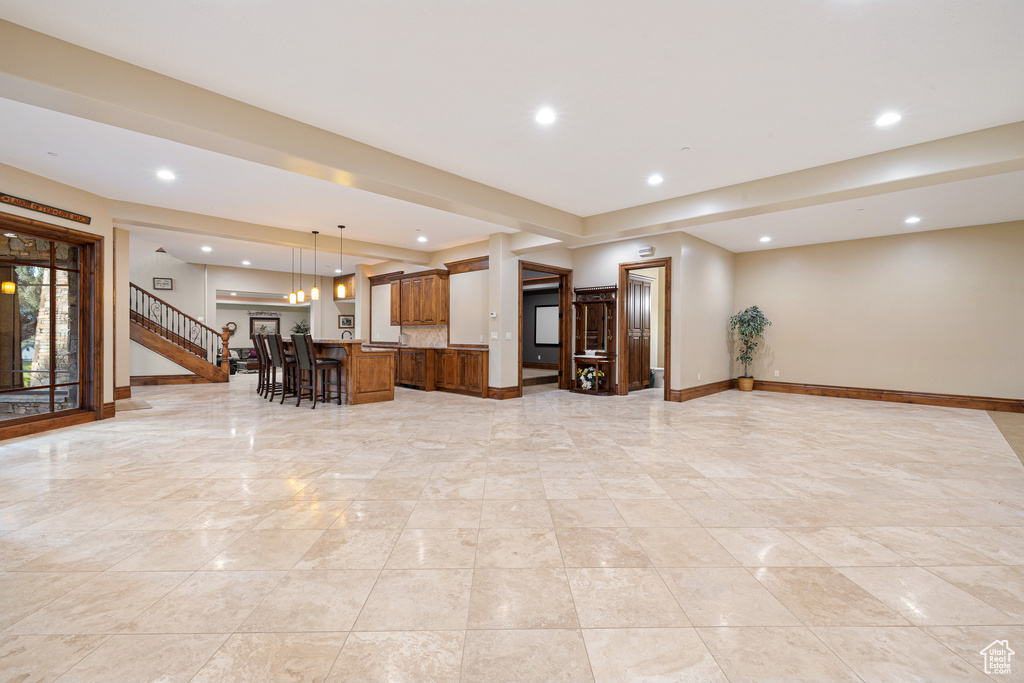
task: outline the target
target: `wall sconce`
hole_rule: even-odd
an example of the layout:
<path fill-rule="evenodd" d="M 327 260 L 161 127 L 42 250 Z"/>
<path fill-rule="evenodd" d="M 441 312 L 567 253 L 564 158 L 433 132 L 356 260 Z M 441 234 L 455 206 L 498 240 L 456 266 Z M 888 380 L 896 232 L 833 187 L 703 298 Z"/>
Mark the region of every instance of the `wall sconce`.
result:
<path fill-rule="evenodd" d="M 0 291 L 5 294 L 14 294 L 16 290 L 16 283 L 12 281 L 4 281 L 0 287 Z"/>

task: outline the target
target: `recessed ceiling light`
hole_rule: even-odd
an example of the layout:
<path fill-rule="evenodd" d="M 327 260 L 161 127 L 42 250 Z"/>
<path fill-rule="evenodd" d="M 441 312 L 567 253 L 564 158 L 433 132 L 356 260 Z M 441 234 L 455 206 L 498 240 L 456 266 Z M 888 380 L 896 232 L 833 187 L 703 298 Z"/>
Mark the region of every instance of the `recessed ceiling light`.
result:
<path fill-rule="evenodd" d="M 557 117 L 556 113 L 551 108 L 542 108 L 537 113 L 535 119 L 539 124 L 548 125 L 555 121 Z"/>
<path fill-rule="evenodd" d="M 896 123 L 901 120 L 902 116 L 898 113 L 893 112 L 889 112 L 880 116 L 875 122 L 877 126 L 888 126 Z"/>
<path fill-rule="evenodd" d="M 55 157 L 59 156 L 58 153 L 54 152 L 47 152 L 47 155 Z"/>
<path fill-rule="evenodd" d="M 247 266 L 251 265 L 251 262 L 247 260 L 241 261 L 242 265 Z"/>
<path fill-rule="evenodd" d="M 340 269 L 336 269 L 333 271 L 337 274 L 341 274 L 342 272 L 342 270 Z"/>
<path fill-rule="evenodd" d="M 421 243 L 425 243 L 427 241 L 427 237 L 423 235 L 420 235 L 417 239 L 417 241 Z"/>
<path fill-rule="evenodd" d="M 212 247 L 208 246 L 201 246 L 201 251 L 208 253 L 212 252 Z"/>
<path fill-rule="evenodd" d="M 657 174 L 653 174 L 647 178 L 647 182 L 651 185 L 658 185 L 662 183 L 664 179 L 661 175 Z"/>
<path fill-rule="evenodd" d="M 176 177 L 174 173 L 169 170 L 163 169 L 164 170 L 159 170 L 156 174 L 158 178 L 167 181 L 174 180 Z"/>
<path fill-rule="evenodd" d="M 759 241 L 763 243 L 767 243 L 771 241 L 771 238 L 768 236 L 762 236 Z"/>
<path fill-rule="evenodd" d="M 4 233 L 4 236 L 10 238 L 16 237 L 18 236 L 14 233 L 13 233 L 7 232 L 9 233 Z"/>
<path fill-rule="evenodd" d="M 915 224 L 921 221 L 921 218 L 917 216 L 911 216 L 907 218 L 906 217 L 905 222 L 907 224 Z"/>
<path fill-rule="evenodd" d="M 233 296 L 237 296 L 237 293 L 235 292 L 231 292 L 230 295 Z"/>

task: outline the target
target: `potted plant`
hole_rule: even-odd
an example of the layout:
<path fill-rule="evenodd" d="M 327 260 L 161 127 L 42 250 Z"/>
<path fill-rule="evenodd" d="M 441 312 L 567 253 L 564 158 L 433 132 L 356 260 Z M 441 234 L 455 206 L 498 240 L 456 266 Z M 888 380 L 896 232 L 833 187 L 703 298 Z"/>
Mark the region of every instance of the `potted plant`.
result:
<path fill-rule="evenodd" d="M 295 334 L 310 334 L 310 326 L 308 320 L 304 319 L 294 324 L 290 331 Z"/>
<path fill-rule="evenodd" d="M 593 366 L 590 366 L 577 369 L 577 375 L 580 387 L 584 390 L 597 390 L 599 381 L 605 377 L 604 371 L 600 370 Z"/>
<path fill-rule="evenodd" d="M 751 391 L 753 387 L 753 378 L 747 370 L 753 361 L 753 355 L 758 345 L 758 338 L 763 338 L 763 330 L 772 324 L 755 304 L 729 318 L 730 328 L 738 333 L 740 344 L 740 355 L 735 359 L 744 365 L 744 375 L 738 379 L 739 389 L 743 391 Z"/>

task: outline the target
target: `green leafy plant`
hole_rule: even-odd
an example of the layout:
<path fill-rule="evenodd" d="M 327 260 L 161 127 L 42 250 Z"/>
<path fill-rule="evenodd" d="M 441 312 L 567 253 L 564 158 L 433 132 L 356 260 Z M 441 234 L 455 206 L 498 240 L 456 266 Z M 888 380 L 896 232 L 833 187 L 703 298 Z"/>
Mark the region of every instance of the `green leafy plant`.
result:
<path fill-rule="evenodd" d="M 738 333 L 740 342 L 740 353 L 736 360 L 744 365 L 744 377 L 750 377 L 747 367 L 753 363 L 753 355 L 758 345 L 758 338 L 763 338 L 763 330 L 772 324 L 755 304 L 729 318 L 730 329 Z"/>
<path fill-rule="evenodd" d="M 295 324 L 291 329 L 291 332 L 295 334 L 310 334 L 310 327 L 309 323 L 305 318 Z"/>

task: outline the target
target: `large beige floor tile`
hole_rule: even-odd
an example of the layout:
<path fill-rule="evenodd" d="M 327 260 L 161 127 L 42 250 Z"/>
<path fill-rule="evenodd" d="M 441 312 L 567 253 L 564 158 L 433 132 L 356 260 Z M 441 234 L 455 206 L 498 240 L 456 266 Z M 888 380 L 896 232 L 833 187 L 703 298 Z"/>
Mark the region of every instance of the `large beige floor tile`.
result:
<path fill-rule="evenodd" d="M 499 683 L 513 681 L 520 683 L 590 683 L 594 681 L 583 638 L 579 630 L 515 630 L 467 631 L 461 680 L 477 683 Z"/>
<path fill-rule="evenodd" d="M 548 503 L 552 520 L 555 527 L 599 527 L 610 528 L 628 526 L 611 500 L 589 500 L 577 501 L 553 500 Z"/>
<path fill-rule="evenodd" d="M 407 523 L 407 527 L 421 529 L 479 528 L 482 505 L 481 501 L 464 501 L 430 500 L 423 499 L 417 503 Z"/>
<path fill-rule="evenodd" d="M 192 683 L 250 683 L 254 681 L 285 681 L 297 683 L 319 683 L 325 679 L 340 651 L 347 635 L 343 633 L 329 634 L 300 633 L 290 634 L 233 634 L 197 674 L 192 678 Z"/>
<path fill-rule="evenodd" d="M 802 623 L 743 567 L 718 567 L 713 568 L 668 568 L 660 570 L 661 575 L 692 624 L 696 626 L 793 626 Z"/>
<path fill-rule="evenodd" d="M 95 577 L 97 573 L 83 572 L 16 572 L 0 574 L 0 630 L 4 629 L 50 602 L 64 595 L 83 583 Z"/>
<path fill-rule="evenodd" d="M 377 570 L 335 570 L 331 571 L 294 571 L 287 574 L 266 596 L 238 629 L 241 632 L 335 632 L 348 631 L 352 626 L 379 575 Z"/>
<path fill-rule="evenodd" d="M 39 683 L 57 680 L 62 674 L 98 647 L 106 640 L 107 636 L 97 635 L 15 635 L 11 636 L 0 636 L 0 676 L 6 681 L 22 683 Z"/>
<path fill-rule="evenodd" d="M 699 528 L 635 528 L 633 533 L 655 566 L 662 567 L 731 566 L 735 566 L 740 563 L 706 530 Z"/>
<path fill-rule="evenodd" d="M 910 565 L 911 561 L 876 542 L 864 537 L 854 529 L 842 527 L 810 527 L 806 528 L 788 528 L 782 529 L 786 534 L 832 566 L 891 566 Z"/>
<path fill-rule="evenodd" d="M 477 569 L 474 573 L 468 623 L 468 629 L 528 629 L 551 628 L 579 628 L 573 597 L 563 569 Z"/>
<path fill-rule="evenodd" d="M 372 590 L 352 630 L 361 631 L 444 630 L 462 630 L 466 628 L 466 621 L 469 608 L 473 569 L 424 569 L 420 570 L 384 570 Z"/>
<path fill-rule="evenodd" d="M 568 567 L 649 567 L 652 563 L 630 530 L 623 528 L 559 528 L 556 533 L 564 564 Z"/>
<path fill-rule="evenodd" d="M 861 683 L 856 674 L 812 633 L 805 627 L 749 627 L 745 628 L 697 628 L 701 638 L 731 683 Z"/>
<path fill-rule="evenodd" d="M 330 528 L 335 529 L 370 530 L 377 529 L 404 529 L 417 501 L 408 501 L 396 500 L 394 501 L 357 501 L 350 503 L 338 517 Z"/>
<path fill-rule="evenodd" d="M 144 548 L 126 558 L 112 567 L 112 571 L 151 571 L 196 570 L 205 565 L 245 532 L 239 530 L 184 530 L 169 532 Z"/>
<path fill-rule="evenodd" d="M 234 631 L 284 577 L 284 572 L 258 571 L 200 571 L 193 574 L 134 619 L 125 629 L 132 633 L 229 633 Z"/>
<path fill-rule="evenodd" d="M 251 530 L 240 537 L 207 563 L 204 568 L 210 570 L 260 570 L 267 571 L 291 569 L 325 532 L 318 530 Z"/>
<path fill-rule="evenodd" d="M 620 568 L 616 569 L 566 569 L 581 626 L 585 628 L 674 627 L 682 627 L 691 625 L 656 569 Z"/>
<path fill-rule="evenodd" d="M 837 628 L 813 628 L 814 633 L 858 675 L 867 683 L 890 681 L 916 681 L 922 683 L 937 681 L 988 681 L 987 677 L 920 629 L 915 628 L 839 627 Z"/>
<path fill-rule="evenodd" d="M 34 612 L 9 628 L 7 632 L 18 634 L 90 634 L 113 633 L 121 631 L 138 615 L 189 577 L 189 572 L 106 572 L 93 578 Z"/>
<path fill-rule="evenodd" d="M 707 531 L 731 554 L 742 564 L 749 567 L 774 566 L 784 567 L 803 566 L 825 566 L 826 562 L 778 529 L 759 527 L 750 528 L 712 528 Z"/>
<path fill-rule="evenodd" d="M 513 501 L 489 500 L 483 501 L 480 522 L 480 528 L 553 528 L 553 522 L 547 501 L 535 500 L 517 500 Z"/>
<path fill-rule="evenodd" d="M 137 683 L 141 681 L 160 681 L 164 683 L 188 683 L 199 670 L 222 645 L 229 638 L 227 634 L 163 634 L 159 635 L 116 635 L 111 637 L 58 679 L 60 683 Z"/>
<path fill-rule="evenodd" d="M 825 626 L 849 625 L 854 626 L 885 626 L 908 625 L 908 621 L 890 607 L 835 569 L 812 567 L 766 567 L 753 570 L 754 576 L 785 606 L 806 625 Z"/>
<path fill-rule="evenodd" d="M 867 567 L 841 568 L 843 574 L 905 617 L 916 625 L 956 625 L 1017 624 L 1019 620 L 975 597 L 927 570 L 919 567 L 897 567 L 889 568 Z"/>
<path fill-rule="evenodd" d="M 962 567 L 930 567 L 929 571 L 969 594 L 989 604 L 1019 621 L 1024 621 L 1024 567 L 994 566 L 990 567 L 974 566 Z"/>
<path fill-rule="evenodd" d="M 301 570 L 318 569 L 382 569 L 400 535 L 401 531 L 388 529 L 380 530 L 365 530 L 329 529 L 321 535 L 294 567 Z"/>
<path fill-rule="evenodd" d="M 385 565 L 389 569 L 463 568 L 470 568 L 474 566 L 477 549 L 477 529 L 454 528 L 452 529 L 407 529 L 402 532 Z"/>
<path fill-rule="evenodd" d="M 561 553 L 554 529 L 512 528 L 510 529 L 481 529 L 479 533 L 475 562 L 475 567 L 504 568 L 521 568 L 562 567 Z"/>
<path fill-rule="evenodd" d="M 688 628 L 644 628 L 640 629 L 584 629 L 583 634 L 596 683 L 728 683 L 728 680 L 696 632 Z"/>
<path fill-rule="evenodd" d="M 614 505 L 629 527 L 693 527 L 698 526 L 698 522 L 676 501 L 655 499 L 651 500 L 639 500 L 616 500 Z"/>
<path fill-rule="evenodd" d="M 349 635 L 327 679 L 327 683 L 377 683 L 381 681 L 437 683 L 458 683 L 460 679 L 465 634 L 460 631 L 408 631 L 404 632 L 357 632 Z"/>

